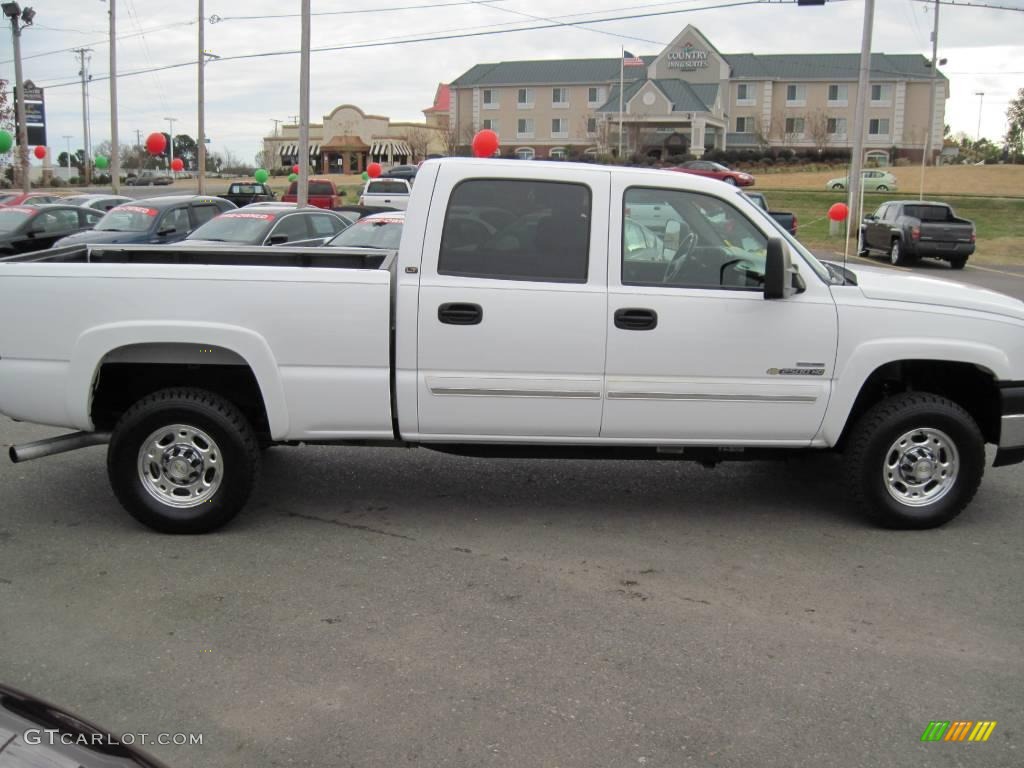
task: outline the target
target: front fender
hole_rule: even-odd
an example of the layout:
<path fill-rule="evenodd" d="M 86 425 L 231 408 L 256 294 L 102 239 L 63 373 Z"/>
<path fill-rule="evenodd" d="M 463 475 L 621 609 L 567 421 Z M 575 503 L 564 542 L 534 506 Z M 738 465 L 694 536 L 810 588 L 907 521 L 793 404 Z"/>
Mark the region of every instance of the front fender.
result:
<path fill-rule="evenodd" d="M 980 342 L 944 339 L 894 337 L 863 342 L 848 355 L 842 369 L 837 369 L 832 394 L 826 414 L 816 439 L 832 446 L 836 445 L 846 425 L 855 402 L 862 388 L 874 372 L 885 365 L 902 361 L 919 360 L 945 361 L 972 364 L 984 369 L 997 379 L 1010 379 L 1011 363 L 1005 350 Z"/>
<path fill-rule="evenodd" d="M 253 331 L 233 325 L 202 322 L 154 322 L 133 321 L 97 326 L 89 329 L 79 336 L 74 345 L 67 377 L 65 407 L 70 424 L 85 430 L 93 430 L 90 412 L 93 388 L 103 359 L 115 349 L 138 344 L 194 344 L 201 347 L 221 347 L 234 353 L 243 359 L 253 372 L 263 398 L 271 435 L 275 439 L 283 438 L 288 433 L 288 412 L 277 362 L 265 339 Z"/>

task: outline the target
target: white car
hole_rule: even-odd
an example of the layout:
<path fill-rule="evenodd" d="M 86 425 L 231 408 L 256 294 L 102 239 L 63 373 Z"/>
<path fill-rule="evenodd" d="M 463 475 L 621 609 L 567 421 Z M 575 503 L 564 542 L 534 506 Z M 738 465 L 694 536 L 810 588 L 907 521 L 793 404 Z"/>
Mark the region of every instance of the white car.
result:
<path fill-rule="evenodd" d="M 789 456 L 812 450 L 842 452 L 850 502 L 886 527 L 929 528 L 950 521 L 970 503 L 983 477 L 986 443 L 996 446 L 994 467 L 1024 462 L 1024 303 L 1003 294 L 946 281 L 858 265 L 856 272 L 820 262 L 737 189 L 692 174 L 556 162 L 451 158 L 423 163 L 397 248 L 281 248 L 91 245 L 0 260 L 0 412 L 14 419 L 81 431 L 10 448 L 15 461 L 108 441 L 107 474 L 120 503 L 137 519 L 161 532 L 203 532 L 222 526 L 244 507 L 260 471 L 259 445 L 303 442 L 426 448 L 464 455 L 721 460 Z M 674 210 L 663 237 L 628 227 L 625 211 L 652 204 Z"/>

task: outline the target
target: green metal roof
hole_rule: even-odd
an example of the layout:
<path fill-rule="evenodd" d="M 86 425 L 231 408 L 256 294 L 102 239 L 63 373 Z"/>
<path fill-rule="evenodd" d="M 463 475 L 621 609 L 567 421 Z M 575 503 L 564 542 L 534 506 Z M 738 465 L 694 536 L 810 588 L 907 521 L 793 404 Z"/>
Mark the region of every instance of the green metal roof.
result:
<path fill-rule="evenodd" d="M 518 85 L 605 84 L 618 82 L 621 64 L 618 58 L 586 59 L 519 61 L 478 64 L 453 81 L 451 87 Z M 858 80 L 859 54 L 744 54 L 722 54 L 731 65 L 732 79 L 813 80 Z M 875 53 L 871 60 L 871 81 L 903 79 L 918 80 L 931 78 L 929 60 L 918 54 L 893 54 Z M 626 67 L 623 72 L 627 81 L 646 78 L 646 69 L 639 67 Z M 657 56 L 642 56 L 648 66 Z"/>
<path fill-rule="evenodd" d="M 556 85 L 577 83 L 602 84 L 620 80 L 620 61 L 616 58 L 606 59 L 586 59 L 518 61 L 478 64 L 452 82 L 451 87 L 547 84 Z M 624 68 L 624 76 L 627 81 L 646 76 L 646 68 L 637 66 Z M 644 60 L 648 65 L 657 57 L 645 55 Z"/>
<path fill-rule="evenodd" d="M 700 112 L 710 112 L 718 93 L 718 84 L 690 84 L 682 80 L 666 79 L 651 80 L 673 105 L 673 111 Z M 619 108 L 618 84 L 612 86 L 608 100 L 597 111 L 603 113 L 617 113 Z M 648 80 L 644 79 L 636 81 L 627 86 L 624 92 L 624 103 L 629 101 Z"/>
<path fill-rule="evenodd" d="M 728 54 L 726 58 L 731 66 L 733 79 L 812 80 L 858 80 L 860 55 L 855 53 L 847 54 L 802 54 L 768 55 L 747 53 L 743 54 Z M 915 54 L 892 54 L 872 53 L 870 77 L 872 81 L 903 79 L 931 79 L 930 61 L 923 56 Z"/>

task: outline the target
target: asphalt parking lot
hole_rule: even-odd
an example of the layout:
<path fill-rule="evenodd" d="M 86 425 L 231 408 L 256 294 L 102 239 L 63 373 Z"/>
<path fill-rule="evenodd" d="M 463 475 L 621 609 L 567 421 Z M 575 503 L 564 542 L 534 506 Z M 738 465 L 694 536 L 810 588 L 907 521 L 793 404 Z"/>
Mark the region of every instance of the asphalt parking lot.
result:
<path fill-rule="evenodd" d="M 463 459 L 414 450 L 301 447 L 267 451 L 260 485 L 247 511 L 226 530 L 205 537 L 167 537 L 142 529 L 120 509 L 106 483 L 102 447 L 16 465 L 0 461 L 0 680 L 63 705 L 120 733 L 202 733 L 203 745 L 148 747 L 171 766 L 588 766 L 1020 766 L 1024 761 L 1024 569 L 1024 467 L 990 469 L 973 506 L 944 529 L 895 533 L 871 528 L 844 499 L 839 457 L 723 465 L 713 470 L 683 463 Z M 931 720 L 998 720 L 985 744 L 921 743 L 920 736 Z M 55 430 L 1 420 L 0 443 L 22 442 L 54 434 Z M 969 268 L 957 280 L 1000 280 L 1000 288 L 1024 296 L 1021 280 Z"/>

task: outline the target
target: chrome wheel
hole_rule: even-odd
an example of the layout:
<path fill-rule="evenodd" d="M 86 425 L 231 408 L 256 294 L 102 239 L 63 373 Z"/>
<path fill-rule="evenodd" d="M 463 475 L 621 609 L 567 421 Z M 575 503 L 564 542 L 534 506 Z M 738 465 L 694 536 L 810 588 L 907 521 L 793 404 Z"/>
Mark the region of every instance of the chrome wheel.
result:
<path fill-rule="evenodd" d="M 900 265 L 902 257 L 900 250 L 900 245 L 898 240 L 894 240 L 890 252 L 890 260 L 892 265 Z"/>
<path fill-rule="evenodd" d="M 222 482 L 224 469 L 221 451 L 215 441 L 203 430 L 186 424 L 170 424 L 155 431 L 143 442 L 139 451 L 137 464 L 139 477 L 148 494 L 163 504 L 177 508 L 191 508 L 204 503 L 212 497 Z"/>
<path fill-rule="evenodd" d="M 955 486 L 960 465 L 959 456 L 955 443 L 945 432 L 930 428 L 921 428 L 904 433 L 892 444 L 887 452 L 882 470 L 886 489 L 891 497 L 901 504 L 913 507 L 920 507 L 932 504 L 945 496 Z"/>

